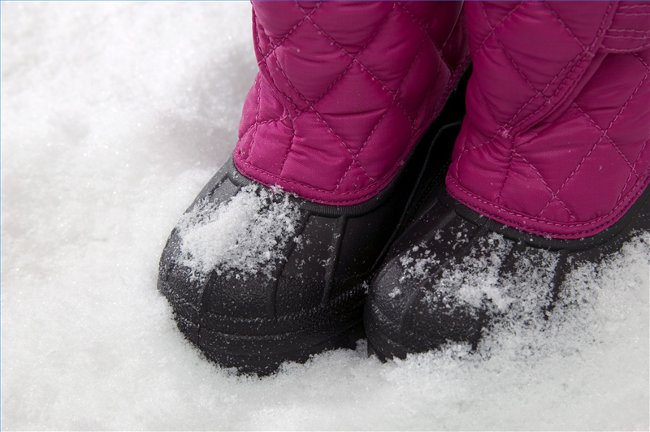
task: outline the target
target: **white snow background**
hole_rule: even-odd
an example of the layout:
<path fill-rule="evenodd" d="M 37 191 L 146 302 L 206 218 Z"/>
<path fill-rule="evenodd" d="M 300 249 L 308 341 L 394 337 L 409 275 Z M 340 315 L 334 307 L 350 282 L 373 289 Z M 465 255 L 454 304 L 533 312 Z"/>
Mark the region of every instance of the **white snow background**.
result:
<path fill-rule="evenodd" d="M 289 365 L 278 375 L 262 379 L 238 377 L 207 362 L 178 333 L 165 300 L 156 290 L 158 257 L 170 230 L 196 194 L 228 156 L 234 144 L 242 100 L 256 72 L 250 33 L 249 3 L 2 3 L 2 198 L 3 202 L 2 309 L 2 425 L 4 429 L 633 429 L 648 430 L 648 265 L 650 258 L 650 236 L 639 236 L 601 272 L 574 286 L 581 308 L 564 312 L 547 332 L 515 327 L 489 339 L 477 355 L 467 355 L 460 346 L 387 364 L 365 356 L 365 350 L 326 352 L 305 365 Z"/>

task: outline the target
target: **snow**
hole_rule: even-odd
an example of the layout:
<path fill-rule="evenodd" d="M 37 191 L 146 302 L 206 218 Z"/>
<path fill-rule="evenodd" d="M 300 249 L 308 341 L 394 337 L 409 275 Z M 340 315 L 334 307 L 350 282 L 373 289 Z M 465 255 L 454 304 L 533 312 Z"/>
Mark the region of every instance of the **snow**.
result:
<path fill-rule="evenodd" d="M 413 261 L 404 271 L 404 278 L 413 278 L 416 282 L 428 280 L 435 276 L 435 290 L 428 293 L 422 300 L 432 305 L 441 300 L 450 309 L 460 306 L 472 309 L 476 312 L 485 309 L 497 314 L 504 314 L 521 317 L 521 307 L 525 309 L 527 315 L 534 315 L 548 306 L 551 293 L 549 289 L 543 290 L 538 288 L 551 286 L 558 259 L 558 254 L 544 250 L 537 250 L 533 253 L 515 253 L 509 272 L 499 272 L 515 244 L 496 233 L 491 233 L 484 240 L 473 244 L 459 262 L 446 262 L 439 274 L 433 272 L 440 269 L 436 261 L 431 262 L 436 253 L 424 249 L 424 257 L 410 258 L 410 251 L 402 259 L 402 263 Z M 457 236 L 453 248 L 460 243 Z M 464 242 L 469 244 L 469 237 L 464 237 Z"/>
<path fill-rule="evenodd" d="M 290 199 L 289 194 L 282 192 L 279 188 L 267 189 L 252 184 L 244 187 L 228 201 L 218 204 L 207 196 L 182 217 L 178 226 L 181 243 L 180 263 L 191 270 L 191 279 L 201 279 L 214 270 L 219 274 L 225 272 L 238 278 L 260 273 L 271 278 L 277 263 L 272 257 L 279 256 L 279 251 L 283 250 L 289 241 L 294 241 L 300 210 L 298 205 Z"/>
<path fill-rule="evenodd" d="M 250 6 L 246 3 L 110 3 L 36 3 L 2 3 L 2 196 L 3 200 L 2 309 L 2 428 L 10 429 L 648 429 L 648 302 L 650 235 L 641 235 L 599 271 L 585 266 L 572 274 L 570 288 L 561 300 L 567 306 L 544 323 L 510 320 L 491 334 L 473 355 L 462 345 L 450 345 L 439 351 L 385 364 L 366 358 L 363 344 L 355 351 L 338 351 L 321 354 L 305 365 L 288 364 L 278 375 L 262 379 L 238 377 L 205 361 L 176 330 L 169 307 L 156 290 L 158 258 L 167 236 L 186 207 L 227 157 L 234 143 L 242 100 L 255 74 L 250 37 Z"/>

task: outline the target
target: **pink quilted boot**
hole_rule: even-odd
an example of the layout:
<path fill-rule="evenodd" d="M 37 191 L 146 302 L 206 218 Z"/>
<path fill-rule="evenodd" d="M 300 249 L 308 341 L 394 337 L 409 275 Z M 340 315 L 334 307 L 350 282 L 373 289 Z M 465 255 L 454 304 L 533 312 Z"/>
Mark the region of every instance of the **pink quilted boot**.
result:
<path fill-rule="evenodd" d="M 599 261 L 608 253 L 616 250 L 632 231 L 650 229 L 650 213 L 647 187 L 650 175 L 650 4 L 634 2 L 469 2 L 465 10 L 473 68 L 467 91 L 467 113 L 458 136 L 446 181 L 448 194 L 432 194 L 421 209 L 420 217 L 394 245 L 372 285 L 366 313 L 366 330 L 371 348 L 382 357 L 404 356 L 408 353 L 427 351 L 451 340 L 477 343 L 484 332 L 503 320 L 517 317 L 534 322 L 544 319 L 556 303 L 567 274 L 583 261 Z"/>
<path fill-rule="evenodd" d="M 431 146 L 431 137 L 445 124 L 462 118 L 462 98 L 440 115 L 468 62 L 460 3 L 382 2 L 253 2 L 254 45 L 260 71 L 246 99 L 233 160 L 228 162 L 201 192 L 172 233 L 161 258 L 159 288 L 172 304 L 178 326 L 209 358 L 224 366 L 233 366 L 244 372 L 270 373 L 284 360 L 302 361 L 324 349 L 350 345 L 360 333 L 367 278 L 375 268 L 404 221 L 427 160 L 442 166 L 445 162 L 443 146 Z"/>

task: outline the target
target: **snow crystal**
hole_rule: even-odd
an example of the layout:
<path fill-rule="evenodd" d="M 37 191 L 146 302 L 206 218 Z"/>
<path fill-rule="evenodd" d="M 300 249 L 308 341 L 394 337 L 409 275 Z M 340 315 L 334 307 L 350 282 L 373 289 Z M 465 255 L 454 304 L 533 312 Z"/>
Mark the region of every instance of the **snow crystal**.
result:
<path fill-rule="evenodd" d="M 267 189 L 256 185 L 249 185 L 244 187 L 228 201 L 218 205 L 207 197 L 182 217 L 178 227 L 181 244 L 180 262 L 192 270 L 192 278 L 202 278 L 214 269 L 219 274 L 233 269 L 236 277 L 244 277 L 254 274 L 263 274 L 271 279 L 280 252 L 292 241 L 297 230 L 297 222 L 300 212 L 298 205 L 291 201 L 289 195 L 278 188 Z"/>
<path fill-rule="evenodd" d="M 2 242 L 2 428 L 9 430 L 168 430 L 261 429 L 576 430 L 648 430 L 648 311 L 650 235 L 640 235 L 602 266 L 575 268 L 555 310 L 547 317 L 527 313 L 528 306 L 488 334 L 475 354 L 464 345 L 452 344 L 440 350 L 384 364 L 365 355 L 365 346 L 317 355 L 306 365 L 286 364 L 278 375 L 262 379 L 238 377 L 209 363 L 179 334 L 166 301 L 156 290 L 158 260 L 166 238 L 187 205 L 230 154 L 236 139 L 242 101 L 257 72 L 250 34 L 250 4 L 233 2 L 2 2 L 2 12 Z M 510 310 L 520 306 L 515 287 L 504 292 L 511 300 Z M 539 301 L 525 288 L 522 300 Z"/>
<path fill-rule="evenodd" d="M 461 304 L 470 306 L 479 309 L 487 303 L 501 311 L 505 311 L 510 303 L 508 296 L 504 291 L 502 282 L 499 278 L 499 273 L 503 260 L 510 250 L 511 244 L 500 235 L 492 232 L 488 238 L 488 245 L 478 246 L 465 256 L 460 264 L 446 267 L 438 280 L 437 288 L 448 298 L 452 297 Z"/>
<path fill-rule="evenodd" d="M 400 262 L 403 272 L 402 276 L 400 278 L 400 283 L 410 278 L 419 279 L 423 279 L 427 277 L 431 271 L 436 269 L 440 261 L 437 258 L 435 253 L 433 253 L 428 249 L 424 249 L 424 246 L 416 246 L 413 247 L 400 257 Z"/>

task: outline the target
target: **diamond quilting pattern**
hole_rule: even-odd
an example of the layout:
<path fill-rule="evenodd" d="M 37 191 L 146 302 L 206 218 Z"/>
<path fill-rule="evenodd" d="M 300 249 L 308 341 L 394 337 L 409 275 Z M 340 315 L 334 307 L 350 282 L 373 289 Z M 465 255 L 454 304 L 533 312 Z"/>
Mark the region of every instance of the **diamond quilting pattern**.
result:
<path fill-rule="evenodd" d="M 456 146 L 447 184 L 452 195 L 484 214 L 510 225 L 533 233 L 557 237 L 574 238 L 595 234 L 614 223 L 647 186 L 650 176 L 647 147 L 650 136 L 650 88 L 648 62 L 650 50 L 641 48 L 642 44 L 630 44 L 627 49 L 615 49 L 606 44 L 632 12 L 629 5 L 612 3 L 594 3 L 586 7 L 570 3 L 534 2 L 505 6 L 486 2 L 467 4 L 466 9 L 475 72 L 469 83 L 468 113 Z M 650 21 L 635 20 L 635 36 L 650 34 Z"/>
<path fill-rule="evenodd" d="M 256 50 L 260 72 L 245 104 L 234 161 L 242 173 L 265 184 L 276 184 L 313 201 L 341 205 L 358 203 L 372 197 L 388 184 L 415 143 L 440 110 L 467 62 L 460 3 L 354 2 L 254 3 L 254 29 Z M 449 54 L 447 46 L 460 47 Z"/>

